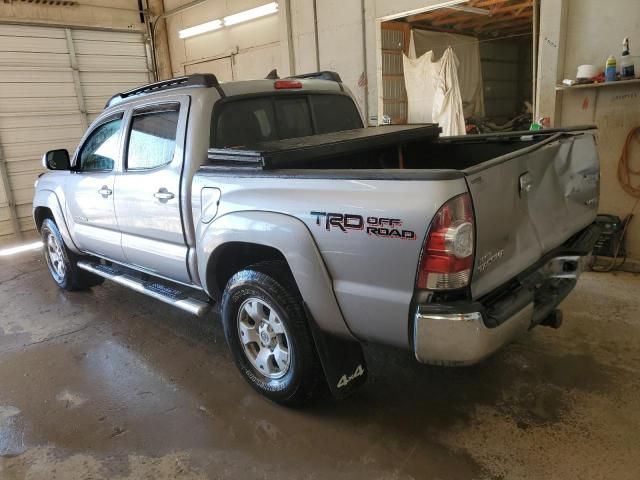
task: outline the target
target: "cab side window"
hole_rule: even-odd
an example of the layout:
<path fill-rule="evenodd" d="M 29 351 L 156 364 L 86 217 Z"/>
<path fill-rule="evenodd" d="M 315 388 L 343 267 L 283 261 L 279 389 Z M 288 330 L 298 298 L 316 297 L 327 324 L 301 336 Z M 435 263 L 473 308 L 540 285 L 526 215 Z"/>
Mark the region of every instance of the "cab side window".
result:
<path fill-rule="evenodd" d="M 141 170 L 155 168 L 169 164 L 174 156 L 176 144 L 176 138 L 179 115 L 180 105 L 173 103 L 172 104 L 156 105 L 136 109 L 133 113 L 127 151 L 127 170 Z"/>
<path fill-rule="evenodd" d="M 81 171 L 111 171 L 114 167 L 119 154 L 120 131 L 122 122 L 122 115 L 117 118 L 107 121 L 93 130 L 81 148 L 78 158 L 78 169 Z"/>

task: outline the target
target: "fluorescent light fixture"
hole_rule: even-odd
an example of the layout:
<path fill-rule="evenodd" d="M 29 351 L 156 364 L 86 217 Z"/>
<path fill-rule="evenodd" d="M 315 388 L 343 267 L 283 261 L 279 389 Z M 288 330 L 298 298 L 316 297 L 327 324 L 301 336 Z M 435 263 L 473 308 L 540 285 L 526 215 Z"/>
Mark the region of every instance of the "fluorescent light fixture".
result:
<path fill-rule="evenodd" d="M 252 9 L 247 10 L 231 15 L 224 17 L 224 25 L 229 26 L 237 24 L 258 18 L 276 13 L 278 10 L 278 2 L 272 2 Z"/>
<path fill-rule="evenodd" d="M 272 2 L 252 9 L 247 10 L 227 16 L 222 19 L 216 19 L 209 22 L 184 29 L 179 31 L 179 38 L 184 39 L 219 29 L 223 27 L 230 26 L 269 15 L 277 13 L 278 9 L 278 2 Z"/>
<path fill-rule="evenodd" d="M 490 16 L 492 13 L 490 10 L 473 7 L 469 6 L 459 5 L 455 5 L 446 7 L 444 7 L 453 10 L 460 11 L 482 15 Z"/>
<path fill-rule="evenodd" d="M 450 6 L 468 2 L 470 0 L 449 0 L 437 4 L 412 10 L 394 14 L 379 18 L 378 20 L 383 21 L 388 21 L 420 14 L 444 8 L 446 8 Z"/>
<path fill-rule="evenodd" d="M 0 256 L 8 256 L 20 253 L 27 251 L 39 249 L 43 245 L 41 241 L 31 243 L 2 249 L 0 249 Z"/>
<path fill-rule="evenodd" d="M 184 29 L 179 31 L 179 38 L 183 39 L 191 37 L 222 28 L 223 24 L 220 19 L 216 19 L 211 21 L 198 25 Z"/>

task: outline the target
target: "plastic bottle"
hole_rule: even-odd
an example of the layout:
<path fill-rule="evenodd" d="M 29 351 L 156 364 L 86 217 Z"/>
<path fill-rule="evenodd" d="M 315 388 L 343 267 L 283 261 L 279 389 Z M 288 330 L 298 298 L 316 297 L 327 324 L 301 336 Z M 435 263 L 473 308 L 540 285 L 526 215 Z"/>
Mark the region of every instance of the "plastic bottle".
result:
<path fill-rule="evenodd" d="M 611 54 L 608 58 L 606 62 L 605 71 L 605 81 L 609 82 L 610 81 L 616 81 L 616 58 Z"/>
<path fill-rule="evenodd" d="M 631 79 L 635 78 L 635 74 L 634 63 L 630 55 L 629 48 L 629 39 L 625 38 L 623 41 L 623 50 L 621 59 L 620 63 L 621 79 Z"/>

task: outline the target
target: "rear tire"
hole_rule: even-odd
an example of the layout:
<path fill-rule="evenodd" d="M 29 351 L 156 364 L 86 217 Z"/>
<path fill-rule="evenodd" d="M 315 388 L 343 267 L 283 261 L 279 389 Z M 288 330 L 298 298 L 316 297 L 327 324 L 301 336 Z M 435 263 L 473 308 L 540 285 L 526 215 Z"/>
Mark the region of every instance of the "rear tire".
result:
<path fill-rule="evenodd" d="M 281 261 L 270 261 L 256 264 L 235 274 L 229 281 L 224 291 L 221 305 L 225 336 L 235 363 L 245 379 L 255 390 L 271 400 L 284 405 L 301 405 L 322 394 L 325 381 L 299 293 L 286 263 Z"/>
<path fill-rule="evenodd" d="M 78 256 L 67 248 L 56 224 L 52 219 L 46 218 L 41 226 L 41 233 L 44 246 L 44 252 L 48 268 L 52 278 L 60 288 L 69 291 L 84 290 L 94 286 L 100 285 L 104 282 L 104 278 L 78 268 L 77 263 L 82 257 Z"/>

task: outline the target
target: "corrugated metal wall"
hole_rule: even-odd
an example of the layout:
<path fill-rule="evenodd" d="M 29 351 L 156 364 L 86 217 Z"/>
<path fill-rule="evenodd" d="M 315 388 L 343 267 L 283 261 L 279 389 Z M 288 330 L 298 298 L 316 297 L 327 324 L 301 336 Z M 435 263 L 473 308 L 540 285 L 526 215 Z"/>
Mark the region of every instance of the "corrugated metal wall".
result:
<path fill-rule="evenodd" d="M 381 36 L 382 48 L 382 54 L 383 110 L 384 114 L 389 116 L 394 124 L 402 124 L 407 122 L 407 97 L 404 80 L 402 53 L 408 49 L 406 44 L 406 31 L 394 28 L 398 26 L 391 22 L 386 22 L 382 24 Z"/>
<path fill-rule="evenodd" d="M 0 24 L 0 242 L 14 235 L 15 229 L 25 232 L 34 228 L 31 216 L 31 204 L 35 179 L 43 171 L 40 158 L 45 151 L 56 148 L 66 148 L 72 153 L 86 127 L 102 110 L 108 98 L 115 93 L 149 82 L 151 77 L 144 38 L 141 33 L 100 31 Z"/>
<path fill-rule="evenodd" d="M 525 100 L 532 101 L 532 95 L 531 87 L 532 81 L 532 47 L 530 41 L 515 41 L 511 39 L 480 42 L 480 48 L 483 76 L 483 80 L 486 116 L 499 121 L 505 121 L 512 118 L 523 110 Z"/>

